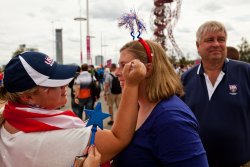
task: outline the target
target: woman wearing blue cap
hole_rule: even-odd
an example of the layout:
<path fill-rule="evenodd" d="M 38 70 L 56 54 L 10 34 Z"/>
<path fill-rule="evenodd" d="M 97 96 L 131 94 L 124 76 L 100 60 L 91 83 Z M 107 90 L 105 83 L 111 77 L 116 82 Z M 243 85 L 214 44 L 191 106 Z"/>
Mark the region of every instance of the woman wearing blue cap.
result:
<path fill-rule="evenodd" d="M 67 85 L 74 77 L 77 67 L 58 64 L 46 55 L 38 52 L 24 52 L 11 59 L 9 63 L 6 65 L 3 82 L 0 88 L 0 100 L 7 101 L 2 114 L 4 121 L 0 129 L 0 167 L 27 167 L 31 166 L 42 167 L 68 167 L 72 165 L 76 156 L 82 155 L 88 144 L 91 133 L 90 128 L 85 127 L 85 124 L 71 111 L 61 111 L 57 109 L 66 103 L 66 89 Z M 125 65 L 123 73 L 126 83 L 123 90 L 123 97 L 128 96 L 131 98 L 122 98 L 118 111 L 116 121 L 111 130 L 97 130 L 95 144 L 99 152 L 93 147 L 89 148 L 89 155 L 93 158 L 85 161 L 91 164 L 89 167 L 95 166 L 97 161 L 101 161 L 98 152 L 102 153 L 101 162 L 97 163 L 103 163 L 110 159 L 123 149 L 127 145 L 131 139 L 136 126 L 137 114 L 138 85 L 145 76 L 146 70 L 144 65 L 139 60 L 133 60 Z"/>

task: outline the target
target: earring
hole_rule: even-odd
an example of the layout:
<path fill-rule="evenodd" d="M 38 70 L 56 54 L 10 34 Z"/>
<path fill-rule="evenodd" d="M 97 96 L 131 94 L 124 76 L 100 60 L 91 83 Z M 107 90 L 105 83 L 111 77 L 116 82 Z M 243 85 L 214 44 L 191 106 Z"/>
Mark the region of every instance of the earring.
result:
<path fill-rule="evenodd" d="M 40 106 L 36 104 L 31 103 L 33 102 L 28 101 L 27 104 L 28 105 L 32 107 L 40 108 Z"/>

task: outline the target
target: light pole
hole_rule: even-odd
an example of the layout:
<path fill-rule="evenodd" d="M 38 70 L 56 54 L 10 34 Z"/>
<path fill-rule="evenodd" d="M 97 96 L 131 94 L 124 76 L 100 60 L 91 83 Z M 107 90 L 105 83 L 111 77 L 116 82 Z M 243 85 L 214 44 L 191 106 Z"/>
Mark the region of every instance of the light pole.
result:
<path fill-rule="evenodd" d="M 90 36 L 89 29 L 89 9 L 88 0 L 86 0 L 86 18 L 82 17 L 81 16 L 81 0 L 79 0 L 80 8 L 80 17 L 74 18 L 74 20 L 79 21 L 80 21 L 80 60 L 82 65 L 82 37 L 81 22 L 83 21 L 87 21 L 87 27 L 86 25 L 87 30 L 86 39 L 86 45 L 87 57 L 87 61 L 88 65 L 90 63 L 92 64 L 91 52 L 90 43 L 90 38 L 92 38 L 92 36 Z"/>
<path fill-rule="evenodd" d="M 106 59 L 104 55 L 103 54 L 103 47 L 107 47 L 109 45 L 103 44 L 102 31 L 101 33 L 101 57 L 102 55 L 104 59 L 106 62 Z"/>
<path fill-rule="evenodd" d="M 82 65 L 82 57 L 83 59 L 82 52 L 82 23 L 80 22 L 85 21 L 89 18 L 86 18 L 82 17 L 82 9 L 81 0 L 79 0 L 80 12 L 80 13 L 79 17 L 74 18 L 75 21 L 79 21 L 80 23 L 80 62 L 81 64 L 79 65 Z"/>
<path fill-rule="evenodd" d="M 87 24 L 87 28 L 86 43 L 87 58 L 87 63 L 88 63 L 92 64 L 91 51 L 91 44 L 90 39 L 91 37 L 89 31 L 89 4 L 88 0 L 86 0 L 86 10 Z"/>
<path fill-rule="evenodd" d="M 81 63 L 80 66 L 82 63 L 82 27 L 81 29 L 82 25 L 81 27 L 82 22 L 81 24 L 82 21 L 86 21 L 88 19 L 81 17 L 77 17 L 73 19 L 80 22 L 80 63 Z"/>
<path fill-rule="evenodd" d="M 103 47 L 107 47 L 109 45 L 103 44 L 103 42 L 102 31 L 101 33 L 101 55 L 104 56 L 103 53 L 103 48 L 102 50 Z"/>
<path fill-rule="evenodd" d="M 92 54 L 90 46 L 90 40 L 89 43 L 89 52 L 88 51 L 87 49 L 87 55 L 89 53 L 89 54 L 90 59 L 87 61 L 89 61 L 88 64 L 89 62 L 92 66 L 92 55 L 90 54 Z M 95 38 L 95 36 L 88 36 L 89 40 L 91 39 L 89 38 Z M 87 47 L 88 49 L 88 46 Z"/>
<path fill-rule="evenodd" d="M 52 27 L 52 51 L 53 59 L 55 59 L 55 42 L 54 37 L 55 39 L 54 30 L 54 21 L 51 21 Z"/>

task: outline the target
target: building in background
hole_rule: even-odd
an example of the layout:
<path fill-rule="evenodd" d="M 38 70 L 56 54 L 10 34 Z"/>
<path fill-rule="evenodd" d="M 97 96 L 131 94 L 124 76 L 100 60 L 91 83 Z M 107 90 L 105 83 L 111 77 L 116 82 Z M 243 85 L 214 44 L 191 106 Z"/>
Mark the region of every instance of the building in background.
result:
<path fill-rule="evenodd" d="M 96 66 L 100 66 L 102 64 L 103 66 L 104 60 L 104 56 L 100 55 L 96 55 L 98 56 L 95 56 L 95 64 Z"/>
<path fill-rule="evenodd" d="M 63 64 L 63 48 L 62 33 L 62 29 L 58 29 L 54 30 L 56 31 L 56 60 L 59 64 Z"/>

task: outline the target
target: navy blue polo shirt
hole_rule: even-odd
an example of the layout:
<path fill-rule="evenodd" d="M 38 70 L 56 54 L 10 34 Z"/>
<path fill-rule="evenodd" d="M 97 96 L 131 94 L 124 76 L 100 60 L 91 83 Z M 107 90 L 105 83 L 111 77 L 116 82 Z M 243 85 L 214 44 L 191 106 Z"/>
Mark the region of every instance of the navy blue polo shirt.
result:
<path fill-rule="evenodd" d="M 203 68 L 201 64 L 194 67 L 182 75 L 182 80 L 185 90 L 185 95 L 183 98 L 184 102 L 189 106 L 194 113 L 200 125 L 200 135 L 205 148 L 210 166 L 239 166 L 250 160 L 250 64 L 245 63 L 243 62 L 226 59 L 222 70 L 225 74 L 209 100 Z"/>

